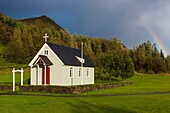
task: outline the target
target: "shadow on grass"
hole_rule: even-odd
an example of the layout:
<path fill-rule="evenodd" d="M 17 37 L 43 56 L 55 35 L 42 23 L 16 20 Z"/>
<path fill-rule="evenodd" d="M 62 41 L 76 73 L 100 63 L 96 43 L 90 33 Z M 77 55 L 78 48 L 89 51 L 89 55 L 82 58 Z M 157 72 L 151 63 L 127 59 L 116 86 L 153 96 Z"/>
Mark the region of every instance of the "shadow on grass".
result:
<path fill-rule="evenodd" d="M 102 101 L 100 105 L 96 103 L 97 104 L 91 104 L 90 102 L 79 100 L 77 100 L 77 103 L 76 103 L 67 102 L 67 104 L 71 107 L 71 111 L 69 112 L 74 113 L 137 113 L 133 111 L 130 111 L 118 108 L 111 105 L 106 105 L 102 104 Z"/>

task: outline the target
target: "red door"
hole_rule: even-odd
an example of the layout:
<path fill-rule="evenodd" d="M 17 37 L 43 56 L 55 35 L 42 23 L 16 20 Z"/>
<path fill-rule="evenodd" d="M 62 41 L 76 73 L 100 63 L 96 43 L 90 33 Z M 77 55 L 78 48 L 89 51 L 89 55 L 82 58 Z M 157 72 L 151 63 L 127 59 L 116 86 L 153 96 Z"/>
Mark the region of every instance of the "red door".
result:
<path fill-rule="evenodd" d="M 50 84 L 50 68 L 48 67 L 46 67 L 46 84 Z M 44 66 L 42 69 L 42 84 L 44 84 Z"/>

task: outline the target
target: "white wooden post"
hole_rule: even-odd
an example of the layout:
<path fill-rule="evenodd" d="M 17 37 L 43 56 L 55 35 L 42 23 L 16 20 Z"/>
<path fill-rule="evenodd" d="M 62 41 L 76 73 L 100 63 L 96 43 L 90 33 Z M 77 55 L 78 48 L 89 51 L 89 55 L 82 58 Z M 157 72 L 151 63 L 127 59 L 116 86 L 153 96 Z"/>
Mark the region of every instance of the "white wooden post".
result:
<path fill-rule="evenodd" d="M 46 63 L 44 66 L 45 69 L 44 70 L 44 85 L 46 85 Z"/>
<path fill-rule="evenodd" d="M 14 67 L 12 72 L 13 74 L 13 91 L 15 91 L 15 68 Z"/>
<path fill-rule="evenodd" d="M 22 67 L 20 73 L 21 71 L 21 87 L 23 84 L 23 72 L 24 72 Z"/>
<path fill-rule="evenodd" d="M 21 70 L 15 70 L 15 69 L 14 67 L 12 71 L 13 75 L 13 91 L 15 91 L 15 72 L 20 72 L 21 74 L 21 85 L 23 85 L 23 73 L 24 71 L 22 67 Z"/>
<path fill-rule="evenodd" d="M 39 80 L 39 65 L 37 63 L 37 74 L 38 78 L 37 76 L 38 81 L 38 85 L 40 85 Z"/>
<path fill-rule="evenodd" d="M 81 42 L 81 85 L 83 85 L 83 42 Z"/>

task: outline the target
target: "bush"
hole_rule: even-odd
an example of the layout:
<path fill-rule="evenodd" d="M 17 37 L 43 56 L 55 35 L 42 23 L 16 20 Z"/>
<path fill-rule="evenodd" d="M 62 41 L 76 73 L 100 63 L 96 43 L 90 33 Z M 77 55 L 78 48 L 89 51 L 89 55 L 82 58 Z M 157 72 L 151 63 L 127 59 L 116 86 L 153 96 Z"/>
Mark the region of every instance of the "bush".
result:
<path fill-rule="evenodd" d="M 120 76 L 123 79 L 129 78 L 133 76 L 134 74 L 134 65 L 131 58 L 129 57 L 128 52 L 128 51 L 121 49 L 123 50 L 116 50 L 112 51 L 107 54 L 102 56 L 101 61 L 103 65 L 104 71 L 106 73 L 107 73 L 109 81 L 110 79 L 111 81 L 112 77 L 118 77 Z"/>

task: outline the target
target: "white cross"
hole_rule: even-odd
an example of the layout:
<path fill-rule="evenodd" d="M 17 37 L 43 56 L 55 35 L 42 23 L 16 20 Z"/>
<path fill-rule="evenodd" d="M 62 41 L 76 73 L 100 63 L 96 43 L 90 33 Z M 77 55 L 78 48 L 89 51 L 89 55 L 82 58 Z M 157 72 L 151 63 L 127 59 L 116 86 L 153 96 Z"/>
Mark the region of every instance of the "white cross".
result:
<path fill-rule="evenodd" d="M 49 37 L 46 32 L 44 37 L 43 35 L 43 38 L 45 38 L 45 42 L 47 42 L 47 38 Z"/>

